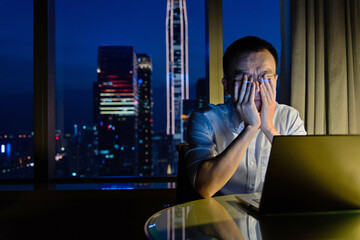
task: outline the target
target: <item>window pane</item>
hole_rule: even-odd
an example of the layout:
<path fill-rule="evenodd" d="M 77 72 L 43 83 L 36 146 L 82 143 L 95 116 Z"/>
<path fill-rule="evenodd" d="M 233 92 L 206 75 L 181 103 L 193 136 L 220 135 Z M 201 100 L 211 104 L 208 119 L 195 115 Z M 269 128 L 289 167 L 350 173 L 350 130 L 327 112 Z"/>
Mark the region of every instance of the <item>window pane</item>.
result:
<path fill-rule="evenodd" d="M 2 1 L 0 5 L 0 42 L 1 46 L 0 50 L 0 108 L 2 113 L 0 119 L 0 179 L 11 178 L 33 178 L 33 8 L 32 1 Z"/>
<path fill-rule="evenodd" d="M 77 1 L 56 1 L 56 44 L 57 122 L 56 126 L 57 142 L 57 177 L 137 176 L 153 176 L 176 175 L 177 159 L 175 148 L 176 143 L 167 133 L 167 115 L 166 26 L 167 8 L 166 1 L 115 1 L 105 0 Z M 189 100 L 180 102 L 183 110 L 177 117 L 182 119 L 183 133 L 186 126 L 186 120 L 193 107 L 198 105 L 196 98 L 196 85 L 199 79 L 205 78 L 205 50 L 204 3 L 200 1 L 188 1 L 186 6 L 188 27 L 188 60 Z M 179 46 L 175 44 L 173 56 L 181 55 L 182 51 L 176 51 Z M 173 30 L 174 36 L 177 30 L 185 25 L 178 24 Z M 180 14 L 179 10 L 174 8 L 173 15 Z M 173 74 L 183 74 L 176 69 Z M 186 74 L 181 76 L 186 80 Z M 180 63 L 174 61 L 173 65 Z M 185 136 L 180 140 L 185 141 Z M 199 89 L 203 90 L 201 84 Z"/>
<path fill-rule="evenodd" d="M 280 63 L 281 47 L 280 16 L 280 1 L 268 1 L 264 0 L 242 1 L 230 0 L 232 1 L 223 1 L 223 36 L 224 52 L 231 43 L 239 38 L 247 36 L 257 36 L 271 43 L 275 48 L 277 50 Z M 280 69 L 278 65 L 278 70 Z"/>

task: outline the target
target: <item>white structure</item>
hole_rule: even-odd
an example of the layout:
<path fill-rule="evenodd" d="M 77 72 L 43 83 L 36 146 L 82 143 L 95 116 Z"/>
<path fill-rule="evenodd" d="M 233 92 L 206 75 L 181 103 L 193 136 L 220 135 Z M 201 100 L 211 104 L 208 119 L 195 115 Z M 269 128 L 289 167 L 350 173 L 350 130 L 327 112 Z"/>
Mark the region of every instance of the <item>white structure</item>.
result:
<path fill-rule="evenodd" d="M 182 100 L 189 98 L 188 49 L 188 26 L 186 4 L 185 0 L 167 0 L 166 31 L 166 70 L 167 92 L 167 134 L 173 136 L 174 144 L 177 144 L 183 141 L 183 107 Z"/>

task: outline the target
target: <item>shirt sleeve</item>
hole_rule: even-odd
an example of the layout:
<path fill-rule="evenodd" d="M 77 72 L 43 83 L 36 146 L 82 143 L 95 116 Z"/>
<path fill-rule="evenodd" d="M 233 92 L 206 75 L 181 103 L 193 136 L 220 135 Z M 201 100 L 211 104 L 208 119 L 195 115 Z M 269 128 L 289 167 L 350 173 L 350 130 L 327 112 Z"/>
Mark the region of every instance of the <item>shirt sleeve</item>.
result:
<path fill-rule="evenodd" d="M 299 113 L 296 109 L 292 108 L 292 110 L 289 115 L 289 120 L 290 125 L 288 128 L 287 135 L 307 135 L 307 133 L 305 129 L 303 120 L 300 117 Z"/>
<path fill-rule="evenodd" d="M 195 185 L 195 180 L 198 168 L 203 161 L 211 158 L 217 155 L 214 140 L 214 132 L 212 127 L 210 123 L 206 117 L 203 112 L 193 112 L 190 117 L 187 128 L 188 137 L 187 141 L 189 144 L 189 148 L 185 156 L 186 167 L 189 179 L 193 186 Z"/>

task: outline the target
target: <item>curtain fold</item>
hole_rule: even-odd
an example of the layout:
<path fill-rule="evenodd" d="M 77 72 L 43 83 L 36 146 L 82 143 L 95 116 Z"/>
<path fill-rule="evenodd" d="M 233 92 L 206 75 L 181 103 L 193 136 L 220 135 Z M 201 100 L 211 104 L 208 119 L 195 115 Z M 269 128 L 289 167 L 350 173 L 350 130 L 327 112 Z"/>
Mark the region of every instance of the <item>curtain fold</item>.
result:
<path fill-rule="evenodd" d="M 304 119 L 306 128 L 309 134 L 360 134 L 360 44 L 360 5 L 357 0 L 281 0 L 282 56 L 281 74 L 280 84 L 285 87 L 280 88 L 281 100 L 293 106 L 300 112 L 300 116 Z M 290 88 L 290 97 L 286 94 Z"/>

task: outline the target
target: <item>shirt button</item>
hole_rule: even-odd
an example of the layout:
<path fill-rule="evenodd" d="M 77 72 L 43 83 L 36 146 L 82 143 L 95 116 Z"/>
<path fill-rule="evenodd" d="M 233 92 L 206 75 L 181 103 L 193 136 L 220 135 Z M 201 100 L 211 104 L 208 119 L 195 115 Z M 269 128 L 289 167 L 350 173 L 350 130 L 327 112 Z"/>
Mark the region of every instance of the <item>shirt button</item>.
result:
<path fill-rule="evenodd" d="M 251 160 L 250 165 L 253 166 L 254 164 L 253 160 L 252 162 Z"/>

